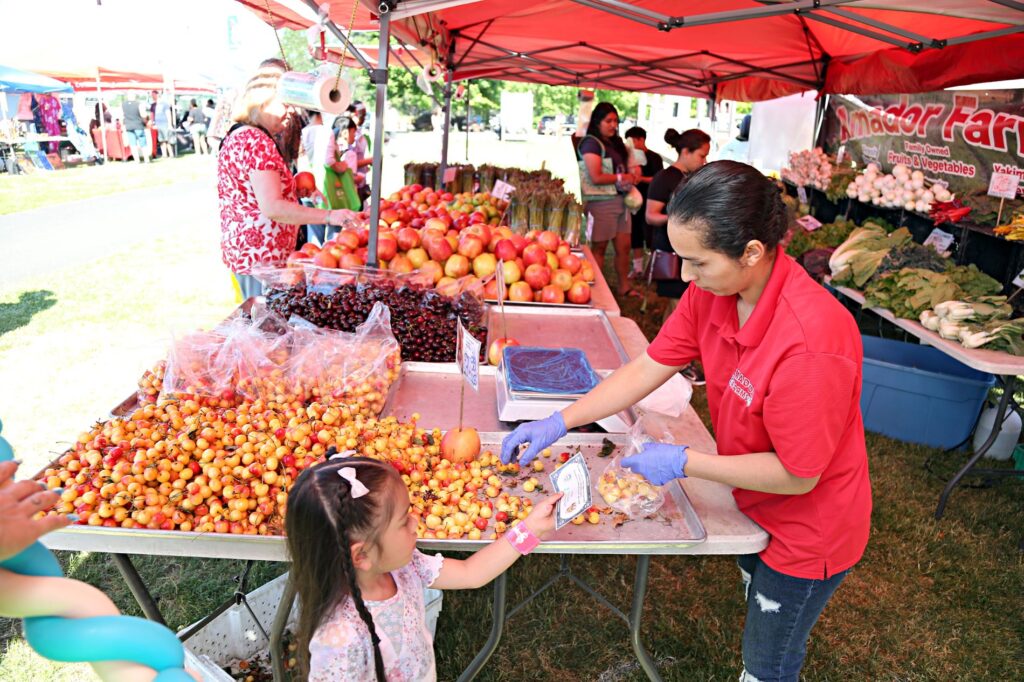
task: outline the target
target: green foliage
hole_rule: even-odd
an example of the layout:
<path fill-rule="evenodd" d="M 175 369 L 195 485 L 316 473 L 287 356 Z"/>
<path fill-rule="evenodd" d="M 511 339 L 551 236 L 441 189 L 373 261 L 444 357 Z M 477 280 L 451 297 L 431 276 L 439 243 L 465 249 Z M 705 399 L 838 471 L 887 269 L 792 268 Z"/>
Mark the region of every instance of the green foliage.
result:
<path fill-rule="evenodd" d="M 309 53 L 306 36 L 304 32 L 287 29 L 277 31 L 283 49 L 286 61 L 290 69 L 297 71 L 311 71 L 316 65 Z"/>

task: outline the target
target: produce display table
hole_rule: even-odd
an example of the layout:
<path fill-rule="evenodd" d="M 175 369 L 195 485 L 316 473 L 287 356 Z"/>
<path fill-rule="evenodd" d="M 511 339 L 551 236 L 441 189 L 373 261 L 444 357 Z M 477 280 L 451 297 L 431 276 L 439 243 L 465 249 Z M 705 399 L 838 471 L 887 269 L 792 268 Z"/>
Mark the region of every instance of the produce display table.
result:
<path fill-rule="evenodd" d="M 995 477 L 1006 476 L 1024 476 L 1024 471 L 1013 469 L 974 469 L 978 462 L 996 441 L 1007 413 L 1019 377 L 1024 374 L 1024 358 L 1001 352 L 982 349 L 969 349 L 956 341 L 942 338 L 939 334 L 923 327 L 919 322 L 895 317 L 889 310 L 872 307 L 867 309 L 919 339 L 970 368 L 995 375 L 1004 392 L 997 409 L 993 430 L 985 442 L 946 485 L 940 496 L 935 514 L 936 520 L 942 517 L 949 497 L 966 475 Z M 845 287 L 831 287 L 837 291 L 863 307 L 866 299 L 861 292 Z"/>
<path fill-rule="evenodd" d="M 597 599 L 628 624 L 634 651 L 649 679 L 660 680 L 655 664 L 643 646 L 640 629 L 651 554 L 745 554 L 759 551 L 767 545 L 768 535 L 737 509 L 728 486 L 711 482 L 688 479 L 665 486 L 667 500 L 657 520 L 640 519 L 618 526 L 605 521 L 597 525 L 566 525 L 536 551 L 562 555 L 561 569 L 526 602 L 562 577 L 568 578 Z M 43 537 L 44 544 L 51 549 L 110 553 L 147 618 L 163 622 L 157 605 L 127 554 L 202 557 L 255 561 L 288 561 L 284 537 L 238 535 L 79 526 L 72 526 Z M 406 363 L 402 369 L 409 373 L 441 375 L 441 384 L 435 383 L 430 397 L 407 400 L 416 383 L 401 381 L 384 412 L 405 419 L 404 411 L 416 408 L 425 424 L 456 424 L 461 380 L 453 366 Z M 637 561 L 630 613 L 624 614 L 569 570 L 569 556 L 593 554 L 636 555 Z M 467 400 L 466 423 L 480 427 L 484 448 L 496 448 L 510 426 L 497 421 L 493 385 L 493 368 L 481 368 L 481 391 Z M 494 580 L 494 619 L 488 640 L 459 679 L 472 680 L 497 648 L 506 620 L 527 602 L 506 610 L 507 572 Z M 624 361 L 644 351 L 648 342 L 637 325 L 627 318 L 607 318 L 619 342 L 613 353 Z M 690 406 L 672 429 L 677 441 L 714 453 L 715 442 Z M 606 435 L 571 433 L 555 447 L 578 448 L 589 462 L 594 483 L 606 463 L 596 453 Z M 295 593 L 288 585 L 271 633 L 271 648 L 277 680 L 284 670 L 277 652 Z M 481 548 L 487 541 L 423 539 L 416 544 L 423 550 L 469 551 Z M 619 449 L 627 443 L 624 436 L 608 435 Z M 595 494 L 595 504 L 602 500 Z"/>

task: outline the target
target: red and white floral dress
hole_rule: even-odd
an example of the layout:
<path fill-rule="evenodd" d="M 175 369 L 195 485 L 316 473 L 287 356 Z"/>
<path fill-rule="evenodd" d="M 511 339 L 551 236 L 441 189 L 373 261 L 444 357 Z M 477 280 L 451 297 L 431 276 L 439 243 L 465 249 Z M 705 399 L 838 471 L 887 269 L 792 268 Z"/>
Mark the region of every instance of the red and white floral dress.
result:
<path fill-rule="evenodd" d="M 261 129 L 245 126 L 228 135 L 222 144 L 218 158 L 218 197 L 220 209 L 222 234 L 221 238 L 222 260 L 229 270 L 237 274 L 249 274 L 253 268 L 263 265 L 283 265 L 295 248 L 298 226 L 284 224 L 271 220 L 260 211 L 249 175 L 256 170 L 271 170 L 280 173 L 282 197 L 293 202 L 297 202 L 294 178 L 271 137 Z"/>

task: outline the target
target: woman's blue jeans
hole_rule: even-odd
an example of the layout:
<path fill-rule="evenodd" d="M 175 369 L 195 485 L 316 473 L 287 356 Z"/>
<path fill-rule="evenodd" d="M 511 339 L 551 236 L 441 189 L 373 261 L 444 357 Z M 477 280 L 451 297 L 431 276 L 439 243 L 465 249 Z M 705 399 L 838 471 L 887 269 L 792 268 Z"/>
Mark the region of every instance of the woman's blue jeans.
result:
<path fill-rule="evenodd" d="M 798 682 L 805 655 L 810 632 L 834 592 L 850 569 L 826 579 L 808 579 L 789 576 L 776 571 L 762 561 L 757 554 L 738 556 L 738 561 L 748 606 L 742 644 L 743 671 L 739 682 Z"/>

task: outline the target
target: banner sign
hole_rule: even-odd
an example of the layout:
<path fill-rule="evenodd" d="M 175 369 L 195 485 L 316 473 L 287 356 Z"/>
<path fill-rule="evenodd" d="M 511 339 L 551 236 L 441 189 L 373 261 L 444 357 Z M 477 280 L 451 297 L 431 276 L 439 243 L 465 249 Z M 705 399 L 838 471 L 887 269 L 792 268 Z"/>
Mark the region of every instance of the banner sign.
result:
<path fill-rule="evenodd" d="M 948 91 L 910 95 L 831 96 L 824 134 L 825 148 L 832 153 L 840 148 L 860 167 L 875 161 L 887 173 L 895 164 L 903 164 L 914 170 L 921 170 L 928 179 L 945 181 L 952 192 L 960 194 L 986 189 L 994 172 L 1024 177 L 1024 90 L 1002 90 L 993 92 Z"/>

